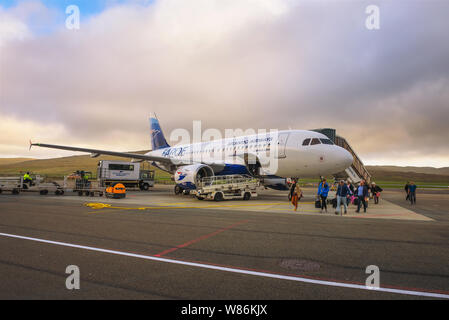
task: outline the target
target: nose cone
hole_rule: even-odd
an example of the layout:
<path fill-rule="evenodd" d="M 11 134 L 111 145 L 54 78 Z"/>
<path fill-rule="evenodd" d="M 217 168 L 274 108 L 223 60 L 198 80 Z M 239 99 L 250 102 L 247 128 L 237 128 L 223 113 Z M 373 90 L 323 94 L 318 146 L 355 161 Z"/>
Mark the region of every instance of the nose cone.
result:
<path fill-rule="evenodd" d="M 342 166 L 343 170 L 344 170 L 350 167 L 352 164 L 354 160 L 352 154 L 345 149 L 344 148 L 340 148 L 340 162 Z"/>

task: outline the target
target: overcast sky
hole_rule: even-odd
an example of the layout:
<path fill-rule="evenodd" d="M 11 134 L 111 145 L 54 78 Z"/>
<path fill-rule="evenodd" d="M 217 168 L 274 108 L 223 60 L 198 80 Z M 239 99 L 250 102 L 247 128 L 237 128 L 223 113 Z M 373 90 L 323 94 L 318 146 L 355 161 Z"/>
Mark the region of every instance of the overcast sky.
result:
<path fill-rule="evenodd" d="M 192 129 L 192 120 L 202 120 L 202 128 L 309 129 L 331 126 L 349 141 L 364 162 L 370 164 L 449 166 L 449 1 L 429 0 L 344 1 L 330 0 L 147 0 L 41 1 L 0 0 L 0 157 L 22 156 L 31 157 L 67 156 L 71 153 L 36 148 L 28 151 L 28 141 L 102 148 L 121 151 L 149 149 L 148 115 L 155 111 L 167 136 L 176 128 Z M 65 7 L 71 4 L 78 4 L 81 14 L 80 30 L 67 30 Z M 380 30 L 368 30 L 365 25 L 367 6 L 373 4 L 380 8 Z"/>

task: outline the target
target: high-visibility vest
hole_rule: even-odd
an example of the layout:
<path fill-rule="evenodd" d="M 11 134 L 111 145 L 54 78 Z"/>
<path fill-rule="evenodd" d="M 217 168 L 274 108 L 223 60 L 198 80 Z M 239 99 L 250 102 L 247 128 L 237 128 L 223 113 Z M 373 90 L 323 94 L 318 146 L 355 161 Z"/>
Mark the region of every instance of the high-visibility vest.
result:
<path fill-rule="evenodd" d="M 31 178 L 29 174 L 24 174 L 23 179 L 26 180 L 31 180 Z"/>

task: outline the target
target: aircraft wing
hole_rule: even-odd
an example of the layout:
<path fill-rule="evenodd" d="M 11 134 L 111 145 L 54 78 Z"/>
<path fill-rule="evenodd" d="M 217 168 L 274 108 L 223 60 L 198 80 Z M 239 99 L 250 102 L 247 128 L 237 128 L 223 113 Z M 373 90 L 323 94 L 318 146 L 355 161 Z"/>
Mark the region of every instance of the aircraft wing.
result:
<path fill-rule="evenodd" d="M 37 143 L 30 143 L 30 148 L 33 146 L 48 148 L 72 151 L 84 152 L 93 154 L 98 155 L 109 155 L 119 157 L 129 158 L 142 160 L 153 161 L 164 163 L 169 163 L 173 162 L 168 158 L 159 156 L 154 156 L 141 154 L 122 152 L 118 152 L 103 150 L 92 149 L 75 147 L 67 146 L 56 145 Z"/>

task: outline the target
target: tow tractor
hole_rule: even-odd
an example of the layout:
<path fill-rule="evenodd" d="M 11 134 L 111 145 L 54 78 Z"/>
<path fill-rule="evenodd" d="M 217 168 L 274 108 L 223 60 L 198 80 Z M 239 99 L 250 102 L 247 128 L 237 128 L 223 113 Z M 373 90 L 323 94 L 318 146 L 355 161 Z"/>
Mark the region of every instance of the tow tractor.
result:
<path fill-rule="evenodd" d="M 34 177 L 31 183 L 27 183 L 23 182 L 21 191 L 26 192 L 39 192 L 40 195 L 46 195 L 50 193 L 51 192 L 58 196 L 64 194 L 64 187 L 62 186 L 58 183 L 54 181 L 44 182 L 44 180 L 47 180 L 42 176 L 38 175 L 34 175 Z"/>
<path fill-rule="evenodd" d="M 195 195 L 198 200 L 202 200 L 206 199 L 218 201 L 237 199 L 249 200 L 253 197 L 257 197 L 257 188 L 260 184 L 259 180 L 249 175 L 226 175 L 222 176 L 217 176 L 205 177 L 201 179 L 195 192 Z"/>

